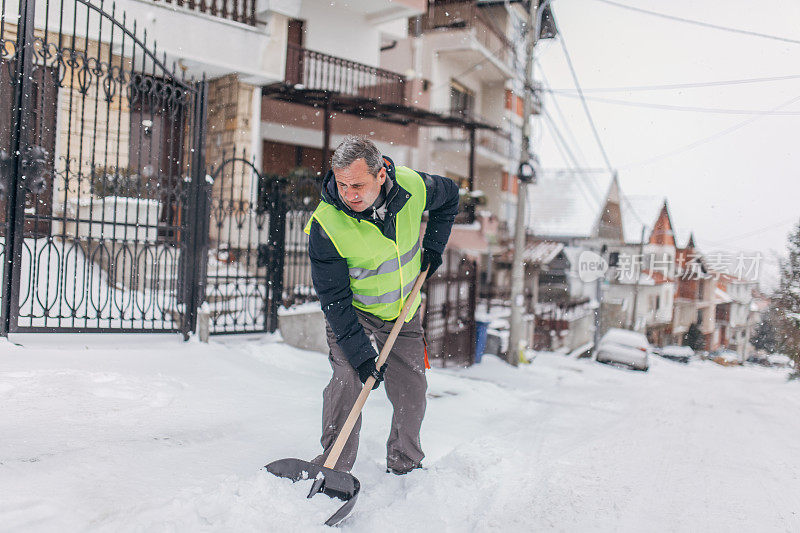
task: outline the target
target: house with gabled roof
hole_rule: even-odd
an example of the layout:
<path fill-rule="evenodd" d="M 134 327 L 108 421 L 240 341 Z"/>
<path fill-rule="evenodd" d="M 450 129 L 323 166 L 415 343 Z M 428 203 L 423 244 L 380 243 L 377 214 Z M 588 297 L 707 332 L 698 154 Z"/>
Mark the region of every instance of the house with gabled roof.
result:
<path fill-rule="evenodd" d="M 535 184 L 529 185 L 526 227 L 529 246 L 547 243 L 552 248 L 556 243 L 561 249 L 554 258 L 537 266 L 534 275 L 526 276 L 525 294 L 537 295 L 527 307 L 536 310 L 536 347 L 542 349 L 562 349 L 571 350 L 584 345 L 591 340 L 596 299 L 596 283 L 583 281 L 578 273 L 578 259 L 584 250 L 599 253 L 610 244 L 620 244 L 623 240 L 620 210 L 620 189 L 616 177 L 610 174 L 557 171 L 542 173 Z M 510 257 L 510 251 L 505 249 L 505 254 Z"/>
<path fill-rule="evenodd" d="M 578 245 L 600 246 L 604 243 L 621 243 L 624 239 L 620 208 L 620 188 L 616 176 L 603 173 L 591 173 L 567 171 L 543 172 L 535 184 L 529 186 L 528 193 L 527 227 L 532 235 L 538 238 L 561 241 L 569 246 Z"/>
<path fill-rule="evenodd" d="M 676 286 L 673 315 L 670 333 L 670 343 L 681 344 L 684 335 L 688 332 L 689 327 L 692 323 L 696 323 L 704 337 L 705 349 L 710 350 L 715 348 L 716 293 L 716 281 L 705 257 L 697 248 L 693 234 L 689 234 L 687 245 L 677 248 L 675 261 L 676 273 Z"/>
<path fill-rule="evenodd" d="M 626 243 L 620 246 L 611 248 L 617 259 L 605 297 L 606 304 L 619 306 L 618 318 L 619 324 L 607 325 L 629 328 L 646 333 L 650 341 L 657 345 L 663 345 L 669 334 L 672 318 L 675 285 L 675 261 L 676 249 L 674 228 L 666 199 L 659 196 L 638 196 L 632 195 L 623 197 L 621 208 L 623 232 Z"/>
<path fill-rule="evenodd" d="M 723 272 L 716 277 L 716 288 L 715 293 L 716 303 L 715 316 L 717 335 L 717 339 L 720 345 L 737 352 L 740 356 L 744 362 L 752 349 L 749 342 L 757 322 L 755 319 L 757 314 L 753 313 L 754 293 L 758 287 L 758 282 L 756 276 L 737 275 L 732 272 Z"/>
<path fill-rule="evenodd" d="M 624 239 L 620 206 L 621 192 L 616 176 L 605 173 L 591 173 L 567 171 L 542 172 L 535 184 L 529 186 L 528 198 L 527 225 L 530 239 L 563 242 L 565 261 L 556 264 L 561 268 L 556 271 L 543 271 L 539 277 L 540 294 L 563 294 L 557 303 L 569 304 L 587 300 L 596 300 L 596 284 L 583 282 L 578 274 L 577 258 L 586 250 L 602 253 L 605 247 L 622 245 Z M 566 291 L 547 291 L 550 283 L 560 285 L 566 284 Z M 543 299 L 540 303 L 550 301 Z"/>

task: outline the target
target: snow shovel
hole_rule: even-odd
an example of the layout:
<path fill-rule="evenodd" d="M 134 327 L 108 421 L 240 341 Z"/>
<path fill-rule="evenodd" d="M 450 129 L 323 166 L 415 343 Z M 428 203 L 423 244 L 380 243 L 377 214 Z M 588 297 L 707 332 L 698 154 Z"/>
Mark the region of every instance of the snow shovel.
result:
<path fill-rule="evenodd" d="M 289 458 L 275 461 L 265 466 L 267 470 L 277 476 L 297 481 L 314 478 L 314 482 L 307 497 L 310 498 L 319 492 L 346 502 L 324 524 L 334 526 L 350 513 L 356 502 L 360 489 L 360 482 L 350 473 L 335 470 L 335 466 L 368 397 L 375 383 L 375 377 L 369 377 L 366 381 L 323 466 L 299 459 Z M 427 276 L 428 269 L 424 269 L 419 275 L 377 359 L 376 367 L 381 368 L 386 361 L 409 311 Z"/>

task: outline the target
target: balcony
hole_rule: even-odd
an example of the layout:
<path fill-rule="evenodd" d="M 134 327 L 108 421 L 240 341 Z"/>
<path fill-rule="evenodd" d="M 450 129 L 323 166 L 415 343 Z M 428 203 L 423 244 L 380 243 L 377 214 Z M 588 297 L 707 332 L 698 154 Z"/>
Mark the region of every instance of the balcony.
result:
<path fill-rule="evenodd" d="M 361 99 L 376 101 L 385 104 L 401 105 L 405 102 L 406 79 L 403 75 L 346 59 L 310 50 L 291 44 L 287 44 L 287 56 L 285 76 L 285 82 L 289 85 L 306 90 L 329 92 Z"/>
<path fill-rule="evenodd" d="M 498 78 L 509 78 L 514 75 L 516 59 L 514 45 L 475 1 L 452 0 L 445 2 L 429 5 L 427 13 L 418 19 L 412 19 L 409 24 L 409 33 L 415 35 L 424 34 L 433 35 L 436 41 L 433 45 L 438 53 L 456 62 L 462 62 L 468 67 L 486 59 L 487 67 L 476 72 L 478 76 L 490 80 Z"/>
<path fill-rule="evenodd" d="M 475 134 L 475 155 L 477 167 L 490 167 L 507 168 L 515 156 L 511 136 L 507 131 L 490 129 L 476 129 Z M 450 153 L 457 154 L 462 157 L 469 155 L 470 145 L 470 130 L 463 128 L 436 127 L 429 130 L 428 137 L 435 145 L 434 150 L 438 153 L 443 154 Z M 474 118 L 483 123 L 488 123 L 485 119 Z"/>
<path fill-rule="evenodd" d="M 256 26 L 256 0 L 163 0 L 164 4 L 173 5 L 179 8 L 186 9 L 229 20 L 245 24 L 252 26 Z M 162 3 L 162 1 L 154 0 L 157 3 Z"/>

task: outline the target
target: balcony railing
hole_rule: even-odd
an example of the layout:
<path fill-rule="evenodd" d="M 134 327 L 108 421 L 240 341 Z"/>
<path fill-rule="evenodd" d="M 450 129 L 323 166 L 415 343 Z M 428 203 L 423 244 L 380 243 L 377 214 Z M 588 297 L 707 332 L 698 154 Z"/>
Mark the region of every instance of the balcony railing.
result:
<path fill-rule="evenodd" d="M 505 158 L 513 158 L 511 135 L 507 132 L 487 129 L 478 129 L 475 133 L 475 144 L 477 148 L 483 148 L 493 153 Z M 435 127 L 430 129 L 429 138 L 436 141 L 452 142 L 460 144 L 469 142 L 469 130 L 462 128 Z M 464 148 L 468 151 L 468 145 Z"/>
<path fill-rule="evenodd" d="M 157 4 L 161 1 L 167 4 L 171 4 L 183 8 L 253 26 L 256 26 L 256 0 L 154 0 Z"/>
<path fill-rule="evenodd" d="M 506 65 L 511 65 L 514 60 L 514 45 L 506 36 L 491 20 L 483 10 L 474 1 L 466 0 L 452 0 L 445 2 L 429 5 L 427 13 L 421 17 L 419 31 L 425 32 L 443 30 L 474 29 L 475 38 L 486 48 Z M 412 31 L 415 23 L 411 21 Z"/>
<path fill-rule="evenodd" d="M 285 79 L 286 83 L 306 89 L 329 91 L 351 96 L 374 100 L 387 104 L 402 104 L 404 100 L 406 80 L 403 75 L 346 59 L 310 50 L 288 43 Z"/>

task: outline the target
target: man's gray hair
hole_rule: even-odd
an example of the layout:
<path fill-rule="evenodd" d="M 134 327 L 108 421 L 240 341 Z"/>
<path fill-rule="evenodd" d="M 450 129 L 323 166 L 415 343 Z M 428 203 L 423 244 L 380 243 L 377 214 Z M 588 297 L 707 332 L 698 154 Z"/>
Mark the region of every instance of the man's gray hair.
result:
<path fill-rule="evenodd" d="M 364 137 L 352 135 L 348 135 L 336 149 L 332 156 L 331 165 L 333 169 L 339 169 L 347 167 L 357 160 L 363 158 L 367 166 L 369 173 L 376 177 L 383 165 L 383 161 L 380 152 L 375 145 L 368 139 Z"/>

